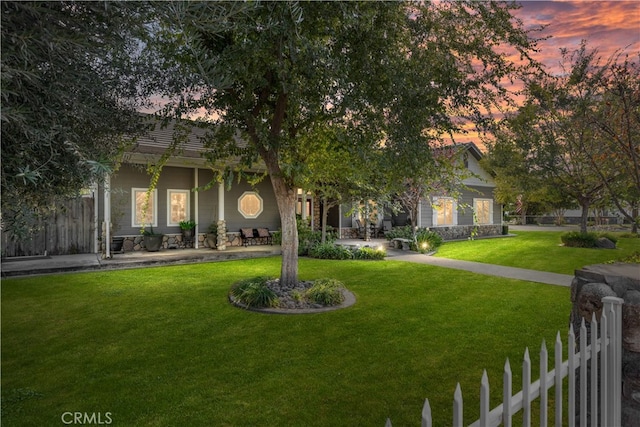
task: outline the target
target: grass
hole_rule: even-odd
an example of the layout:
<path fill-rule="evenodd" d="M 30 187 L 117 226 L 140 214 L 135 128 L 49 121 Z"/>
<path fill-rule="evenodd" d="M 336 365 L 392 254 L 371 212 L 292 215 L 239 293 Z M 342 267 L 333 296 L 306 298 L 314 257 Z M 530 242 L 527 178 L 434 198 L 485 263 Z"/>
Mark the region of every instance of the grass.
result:
<path fill-rule="evenodd" d="M 503 363 L 507 357 L 511 360 L 516 384 L 520 382 L 519 367 L 525 347 L 529 346 L 535 367 L 540 341 L 553 342 L 558 329 L 565 338 L 570 308 L 569 289 L 396 261 L 377 262 L 300 259 L 300 277 L 304 280 L 330 276 L 344 283 L 357 297 L 357 304 L 347 309 L 312 315 L 268 315 L 236 309 L 226 301 L 230 285 L 243 278 L 279 274 L 280 257 L 242 261 L 2 280 L 2 426 L 60 425 L 63 412 L 109 412 L 114 425 L 141 426 L 189 425 L 196 426 L 307 426 L 382 425 L 389 416 L 395 425 L 418 425 L 425 397 L 430 399 L 436 425 L 450 425 L 452 398 L 456 383 L 460 381 L 465 399 L 465 419 L 469 422 L 478 417 L 478 388 L 483 369 L 487 369 L 492 387 L 492 406 L 499 404 Z"/>
<path fill-rule="evenodd" d="M 575 270 L 585 266 L 624 258 L 640 250 L 640 238 L 619 238 L 616 250 L 576 248 L 562 246 L 560 238 L 561 233 L 556 231 L 516 231 L 517 236 L 492 239 L 484 239 L 469 241 L 449 242 L 440 247 L 436 256 L 478 262 L 566 274 L 573 274 Z"/>

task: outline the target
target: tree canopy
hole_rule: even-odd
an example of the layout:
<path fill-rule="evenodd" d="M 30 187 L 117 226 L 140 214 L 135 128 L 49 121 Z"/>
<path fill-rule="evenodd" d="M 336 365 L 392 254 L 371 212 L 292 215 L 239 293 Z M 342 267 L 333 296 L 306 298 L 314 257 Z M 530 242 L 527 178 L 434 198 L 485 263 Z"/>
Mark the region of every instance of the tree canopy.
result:
<path fill-rule="evenodd" d="M 54 2 L 24 2 L 2 1 L 1 31 L 2 43 L 1 68 L 2 124 L 1 137 L 2 172 L 1 176 L 3 228 L 16 232 L 23 231 L 29 217 L 40 209 L 48 207 L 54 197 L 76 195 L 99 177 L 123 148 L 123 135 L 133 136 L 138 128 L 138 108 L 143 97 L 143 87 L 137 84 L 136 77 L 144 75 L 144 70 L 136 69 L 132 60 L 138 47 L 132 33 L 140 28 L 137 16 L 141 6 L 132 4 L 58 1 Z"/>
<path fill-rule="evenodd" d="M 499 194 L 521 195 L 524 201 L 547 201 L 549 205 L 567 205 L 567 196 L 582 207 L 581 230 L 586 232 L 589 208 L 608 200 L 613 201 L 621 213 L 637 227 L 640 198 L 640 122 L 639 73 L 638 64 L 618 53 L 602 63 L 596 50 L 589 50 L 584 42 L 576 51 L 562 50 L 562 72 L 557 75 L 539 74 L 528 81 L 526 89 L 527 98 L 525 104 L 515 113 L 507 115 L 490 150 L 489 163 L 498 174 Z"/>
<path fill-rule="evenodd" d="M 297 280 L 297 242 L 295 216 L 296 188 L 306 182 L 308 153 L 322 148 L 322 139 L 315 140 L 307 137 L 319 125 L 339 128 L 351 150 L 363 159 L 375 152 L 379 161 L 369 167 L 380 168 L 380 176 L 402 165 L 405 177 L 432 161 L 430 150 L 432 144 L 459 129 L 466 118 L 481 126 L 486 123 L 491 106 L 503 102 L 507 94 L 504 84 L 523 70 L 510 60 L 504 50 L 511 48 L 527 61 L 535 43 L 519 22 L 509 14 L 516 4 L 467 1 L 437 2 L 261 2 L 247 3 L 192 2 L 163 4 L 158 26 L 155 31 L 156 44 L 148 46 L 164 73 L 162 93 L 170 101 L 164 111 L 165 115 L 179 116 L 200 114 L 204 121 L 217 124 L 215 134 L 206 140 L 212 160 L 240 156 L 247 168 L 262 160 L 268 172 L 275 192 L 282 223 L 282 282 L 293 285 Z M 233 138 L 239 131 L 242 138 Z"/>

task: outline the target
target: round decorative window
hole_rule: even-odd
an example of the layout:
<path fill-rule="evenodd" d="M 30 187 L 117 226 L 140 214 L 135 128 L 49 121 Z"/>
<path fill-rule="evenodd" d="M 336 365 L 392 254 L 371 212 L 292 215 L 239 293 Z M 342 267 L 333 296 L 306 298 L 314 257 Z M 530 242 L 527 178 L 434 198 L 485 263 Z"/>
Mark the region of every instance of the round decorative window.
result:
<path fill-rule="evenodd" d="M 248 191 L 240 196 L 238 200 L 238 211 L 246 218 L 256 218 L 262 213 L 263 209 L 263 200 L 256 192 Z"/>

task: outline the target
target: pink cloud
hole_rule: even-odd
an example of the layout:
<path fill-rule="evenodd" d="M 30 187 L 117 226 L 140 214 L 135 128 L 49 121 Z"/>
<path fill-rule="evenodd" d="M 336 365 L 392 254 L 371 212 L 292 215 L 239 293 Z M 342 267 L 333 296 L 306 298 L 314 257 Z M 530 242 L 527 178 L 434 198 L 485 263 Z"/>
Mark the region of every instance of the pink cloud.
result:
<path fill-rule="evenodd" d="M 572 50 L 578 47 L 582 40 L 586 40 L 588 48 L 597 49 L 603 58 L 607 58 L 618 50 L 625 50 L 631 53 L 640 51 L 640 2 L 634 1 L 521 1 L 522 8 L 514 12 L 515 16 L 522 20 L 525 27 L 529 29 L 542 25 L 546 25 L 540 36 L 551 36 L 548 40 L 540 41 L 540 51 L 535 57 L 549 67 L 556 68 L 559 61 L 561 48 Z"/>

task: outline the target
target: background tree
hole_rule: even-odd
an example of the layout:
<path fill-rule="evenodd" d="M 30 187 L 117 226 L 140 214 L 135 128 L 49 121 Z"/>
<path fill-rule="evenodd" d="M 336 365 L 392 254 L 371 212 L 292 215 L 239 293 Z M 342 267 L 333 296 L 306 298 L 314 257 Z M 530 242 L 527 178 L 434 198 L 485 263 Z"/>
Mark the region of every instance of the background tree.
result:
<path fill-rule="evenodd" d="M 588 147 L 592 147 L 599 143 L 589 122 L 592 101 L 597 95 L 597 88 L 587 83 L 584 75 L 589 72 L 590 55 L 585 55 L 583 49 L 574 52 L 562 51 L 562 72 L 557 76 L 540 74 L 530 79 L 526 88 L 527 100 L 517 113 L 505 121 L 509 131 L 505 134 L 499 134 L 492 151 L 493 162 L 503 168 L 501 174 L 504 180 L 511 180 L 513 176 L 517 177 L 516 182 L 525 196 L 529 197 L 534 194 L 545 197 L 544 202 L 556 200 L 566 204 L 564 199 L 567 195 L 578 203 L 582 210 L 580 227 L 582 232 L 586 232 L 589 209 L 593 204 L 603 199 L 606 185 L 591 165 Z M 545 187 L 555 189 L 551 191 L 538 192 Z M 560 196 L 548 197 L 560 190 Z"/>
<path fill-rule="evenodd" d="M 144 70 L 136 69 L 132 60 L 138 46 L 133 37 L 133 31 L 140 28 L 138 18 L 142 6 L 128 3 L 59 1 L 53 2 L 22 2 L 2 1 L 1 30 L 2 44 L 1 67 L 1 139 L 2 171 L 1 176 L 3 228 L 23 236 L 31 216 L 50 206 L 54 198 L 73 196 L 99 178 L 124 147 L 125 135 L 131 137 L 141 128 L 137 112 L 144 86 L 138 84 L 137 77 L 145 74 Z"/>
<path fill-rule="evenodd" d="M 154 33 L 159 67 L 165 77 L 163 92 L 171 100 L 164 113 L 178 117 L 198 111 L 217 124 L 216 133 L 207 140 L 212 160 L 238 156 L 247 167 L 260 159 L 266 167 L 273 186 L 281 219 L 283 260 L 280 281 L 288 286 L 297 282 L 296 190 L 304 180 L 306 154 L 315 150 L 315 142 L 306 138 L 304 149 L 300 139 L 319 123 L 340 127 L 349 137 L 350 150 L 360 153 L 387 152 L 385 167 L 397 167 L 404 158 L 428 161 L 431 141 L 460 127 L 460 119 L 469 118 L 481 126 L 487 119 L 487 108 L 505 94 L 502 82 L 518 70 L 505 54 L 494 51 L 494 46 L 511 47 L 526 59 L 533 45 L 523 27 L 509 13 L 514 5 L 494 2 L 446 1 L 421 3 L 387 2 L 254 2 L 231 16 L 229 9 L 238 7 L 236 3 L 171 3 L 156 6 L 165 8 L 161 26 Z M 405 166 L 407 177 L 416 171 Z M 241 139 L 231 138 L 239 130 Z"/>
<path fill-rule="evenodd" d="M 594 133 L 595 144 L 585 144 L 583 148 L 589 157 L 590 164 L 606 187 L 608 196 L 621 214 L 632 224 L 634 232 L 638 232 L 640 200 L 640 60 L 640 53 L 634 62 L 628 55 L 616 54 L 600 65 L 597 56 L 597 51 L 588 52 L 585 45 L 578 53 L 586 60 L 585 67 L 589 72 L 579 74 L 586 84 L 597 89 L 589 109 L 589 121 Z"/>

